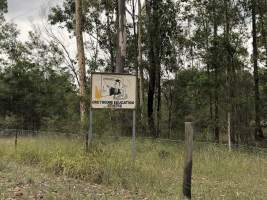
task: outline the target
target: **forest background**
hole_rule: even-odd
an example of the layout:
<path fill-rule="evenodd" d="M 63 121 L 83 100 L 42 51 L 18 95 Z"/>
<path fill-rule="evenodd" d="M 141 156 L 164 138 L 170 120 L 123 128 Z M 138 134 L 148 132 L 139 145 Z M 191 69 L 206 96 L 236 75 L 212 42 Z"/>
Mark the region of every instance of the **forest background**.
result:
<path fill-rule="evenodd" d="M 224 142 L 227 138 L 227 133 L 231 132 L 231 143 L 252 143 L 256 140 L 263 140 L 267 117 L 267 0 L 214 0 L 210 1 L 200 0 L 162 0 L 158 1 L 148 0 L 117 1 L 105 0 L 83 0 L 78 8 L 73 0 L 64 0 L 63 4 L 49 9 L 49 15 L 42 27 L 35 27 L 29 34 L 29 38 L 26 42 L 19 39 L 19 30 L 15 24 L 6 20 L 5 15 L 8 11 L 8 1 L 0 0 L 0 10 L 0 128 L 55 131 L 78 134 L 84 134 L 88 128 L 88 112 L 90 105 L 90 72 L 119 72 L 137 74 L 138 80 L 137 115 L 138 135 L 160 138 L 183 139 L 184 121 L 190 118 L 196 122 L 198 129 L 197 137 L 202 140 Z M 99 135 L 127 136 L 131 134 L 131 112 L 127 111 L 123 114 L 109 110 L 99 110 L 94 113 L 94 132 Z M 66 48 L 64 41 L 55 31 L 55 27 L 66 31 L 70 41 L 76 39 L 79 50 Z M 83 37 L 89 38 L 83 41 Z"/>

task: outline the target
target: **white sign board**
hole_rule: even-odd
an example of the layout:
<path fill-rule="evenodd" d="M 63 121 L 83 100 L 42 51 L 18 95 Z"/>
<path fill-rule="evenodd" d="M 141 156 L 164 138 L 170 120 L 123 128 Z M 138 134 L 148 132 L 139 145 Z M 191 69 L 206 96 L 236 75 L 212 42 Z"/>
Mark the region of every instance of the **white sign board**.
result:
<path fill-rule="evenodd" d="M 95 73 L 92 73 L 91 80 L 92 78 L 92 91 L 91 104 L 92 108 L 105 108 L 126 109 L 135 109 L 136 105 L 136 76 L 133 75 L 121 74 Z"/>

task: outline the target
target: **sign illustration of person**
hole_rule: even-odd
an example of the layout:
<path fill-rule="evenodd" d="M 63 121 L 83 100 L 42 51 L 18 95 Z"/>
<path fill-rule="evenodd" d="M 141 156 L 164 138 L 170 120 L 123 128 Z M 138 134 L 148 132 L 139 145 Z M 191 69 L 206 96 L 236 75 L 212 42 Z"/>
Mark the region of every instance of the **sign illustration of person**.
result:
<path fill-rule="evenodd" d="M 116 79 L 113 84 L 114 84 L 113 87 L 110 88 L 110 96 L 114 95 L 113 96 L 113 98 L 117 100 L 119 100 L 126 99 L 127 97 L 125 85 L 123 84 L 121 80 L 117 79 Z"/>
<path fill-rule="evenodd" d="M 102 94 L 104 96 L 113 96 L 113 99 L 116 100 L 120 100 L 127 99 L 127 94 L 125 85 L 122 80 L 115 78 L 114 79 L 110 79 L 106 80 L 104 79 L 105 84 L 103 85 Z"/>

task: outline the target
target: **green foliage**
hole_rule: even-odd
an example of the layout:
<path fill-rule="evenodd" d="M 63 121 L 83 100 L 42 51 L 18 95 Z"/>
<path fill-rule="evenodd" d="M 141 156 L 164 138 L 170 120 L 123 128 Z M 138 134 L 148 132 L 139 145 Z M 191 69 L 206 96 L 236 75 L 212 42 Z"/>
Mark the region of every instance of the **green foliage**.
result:
<path fill-rule="evenodd" d="M 15 24 L 11 23 L 7 23 L 4 17 L 0 15 L 0 56 L 1 54 L 0 61 L 1 65 L 2 65 L 6 65 L 10 63 L 10 61 L 18 61 L 18 59 L 21 55 L 21 51 L 19 50 L 23 47 L 20 45 L 22 45 L 17 39 L 19 33 L 17 29 Z M 5 58 L 6 56 L 8 59 L 8 60 Z M 0 70 L 3 67 L 1 66 Z"/>
<path fill-rule="evenodd" d="M 64 130 L 71 128 L 65 127 L 61 124 L 71 124 L 65 121 L 77 119 L 78 115 L 78 98 L 76 94 L 76 88 L 72 83 L 71 77 L 69 73 L 65 68 L 60 68 L 63 61 L 63 54 L 57 46 L 51 42 L 47 43 L 40 39 L 40 32 L 29 32 L 30 40 L 24 44 L 17 40 L 18 33 L 15 26 L 7 23 L 3 20 L 1 24 L 3 29 L 0 30 L 0 37 L 4 38 L 0 42 L 4 55 L 9 56 L 9 61 L 5 62 L 5 66 L 0 73 L 0 100 L 1 106 L 0 113 L 6 121 L 11 117 L 14 121 L 13 128 L 36 129 L 52 127 L 50 122 L 53 118 L 53 127 L 57 129 L 56 122 L 59 122 Z M 0 126 L 11 127 L 6 123 L 1 123 Z M 73 124 L 73 128 L 78 126 Z"/>
<path fill-rule="evenodd" d="M 175 72 L 177 69 L 177 63 L 176 46 L 180 43 L 178 42 L 182 43 L 178 40 L 183 37 L 182 36 L 180 28 L 180 24 L 178 24 L 178 19 L 177 21 L 178 16 L 180 13 L 179 7 L 179 3 L 178 2 L 174 2 L 171 0 L 166 0 L 168 1 L 163 1 L 160 7 L 159 16 L 160 14 L 160 36 L 161 50 L 160 55 L 162 62 L 170 72 Z"/>
<path fill-rule="evenodd" d="M 112 70 L 110 66 L 115 64 L 111 62 L 111 56 L 102 58 L 98 55 L 102 50 L 104 53 L 108 52 L 112 55 L 114 60 L 116 48 L 115 50 L 116 36 L 116 31 L 114 18 L 115 6 L 116 2 L 108 0 L 104 2 L 97 0 L 92 1 L 87 0 L 83 2 L 83 10 L 82 27 L 83 31 L 93 38 L 93 41 L 89 44 L 85 44 L 85 48 L 94 56 L 90 56 L 86 57 L 86 62 L 89 67 L 89 73 L 100 69 L 100 66 L 103 66 L 109 70 Z M 48 18 L 49 22 L 53 25 L 66 28 L 69 32 L 71 37 L 76 34 L 74 33 L 75 27 L 75 20 L 74 16 L 75 10 L 75 2 L 71 0 L 65 0 L 62 7 L 57 6 L 52 8 Z M 101 16 L 106 16 L 103 20 Z M 109 21 L 109 24 L 106 22 Z"/>
<path fill-rule="evenodd" d="M 158 85 L 152 86 L 156 91 L 153 97 L 153 101 L 161 93 L 161 106 L 159 123 L 162 137 L 182 138 L 183 124 L 185 116 L 193 115 L 197 121 L 204 138 L 210 138 L 215 126 L 220 129 L 221 135 L 225 134 L 227 123 L 227 112 L 231 111 L 233 120 L 232 124 L 236 131 L 242 134 L 242 130 L 252 128 L 254 115 L 253 94 L 253 78 L 249 63 L 249 55 L 246 44 L 249 38 L 247 28 L 249 24 L 251 1 L 219 1 L 193 0 L 181 1 L 165 0 L 153 2 L 153 6 L 143 4 L 141 18 L 137 17 L 137 3 L 135 3 L 135 26 L 142 20 L 141 31 L 142 68 L 144 69 L 144 105 L 148 107 L 148 88 L 150 80 L 159 76 L 161 81 L 155 80 Z M 37 31 L 29 33 L 29 41 L 23 43 L 18 40 L 19 32 L 14 24 L 6 22 L 2 14 L 0 20 L 0 61 L 1 65 L 0 76 L 0 104 L 1 126 L 25 128 L 46 129 L 69 132 L 76 132 L 79 125 L 79 106 L 78 85 L 75 85 L 65 61 L 65 53 L 57 43 L 41 40 L 41 33 Z M 94 71 L 106 71 L 111 72 L 115 67 L 117 22 L 116 24 L 117 1 L 83 0 L 83 32 L 91 38 L 85 45 L 88 56 L 86 62 L 88 74 Z M 75 22 L 74 18 L 75 4 L 74 0 L 64 0 L 62 6 L 53 7 L 50 11 L 48 20 L 50 24 L 68 29 L 70 38 L 74 37 Z M 135 73 L 137 62 L 137 36 L 131 14 L 132 10 L 132 2 L 127 1 L 127 67 L 126 72 Z M 109 111 L 96 111 L 94 117 L 94 129 L 101 135 L 119 135 L 117 127 L 113 125 L 119 123 Z M 260 61 L 260 67 L 265 65 L 266 21 L 266 1 L 257 1 L 257 19 Z M 264 69 L 261 73 L 260 90 L 262 97 L 262 105 L 261 116 L 266 118 L 266 80 Z M 125 120 L 127 126 L 123 135 L 131 134 L 131 116 L 127 113 Z M 143 112 L 141 120 L 144 127 L 137 132 L 145 136 L 146 123 L 148 112 Z M 72 63 L 72 73 L 77 69 L 75 59 L 70 58 L 68 63 Z M 218 108 L 218 120 L 215 120 L 215 107 Z M 1 1 L 0 8 L 5 7 L 7 1 Z M 156 53 L 154 59 L 149 59 L 151 53 Z M 90 88 L 90 75 L 86 86 Z M 218 30 L 215 37 L 215 26 Z M 156 106 L 152 106 L 155 113 Z M 154 102 L 160 101 L 158 97 Z M 153 45 L 149 40 L 150 35 Z"/>
<path fill-rule="evenodd" d="M 73 87 L 69 80 L 69 75 L 66 73 L 59 74 L 50 68 L 49 71 L 42 71 L 39 67 L 34 64 L 26 62 L 20 62 L 13 66 L 6 68 L 1 81 L 5 84 L 5 90 L 1 92 L 0 100 L 2 107 L 2 113 L 11 114 L 15 114 L 20 119 L 22 119 L 22 128 L 37 129 L 41 127 L 42 121 L 45 117 L 51 117 L 55 118 L 60 116 L 62 118 L 66 117 L 72 112 L 65 108 L 71 109 L 71 103 L 77 103 L 75 92 Z M 72 99 L 68 98 L 72 97 Z"/>
<path fill-rule="evenodd" d="M 4 11 L 4 13 L 7 12 L 7 0 L 0 0 L 0 16 Z"/>

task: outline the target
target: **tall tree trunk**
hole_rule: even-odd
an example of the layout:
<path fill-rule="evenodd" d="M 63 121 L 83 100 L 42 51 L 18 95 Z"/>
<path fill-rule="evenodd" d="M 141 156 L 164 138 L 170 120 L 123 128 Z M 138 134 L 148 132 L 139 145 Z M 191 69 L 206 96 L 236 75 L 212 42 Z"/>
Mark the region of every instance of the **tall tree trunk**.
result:
<path fill-rule="evenodd" d="M 111 30 L 111 24 L 110 19 L 111 21 L 110 15 L 110 11 L 108 5 L 108 0 L 106 0 L 106 12 L 107 24 L 107 28 L 108 40 L 109 48 L 108 46 L 110 57 L 110 64 L 111 72 L 115 72 L 115 66 L 114 55 L 114 51 L 113 38 Z"/>
<path fill-rule="evenodd" d="M 235 105 L 234 101 L 233 103 L 234 97 L 234 86 L 235 82 L 233 81 L 233 77 L 235 72 L 233 64 L 233 55 L 231 47 L 230 38 L 230 20 L 229 18 L 230 0 L 224 0 L 225 10 L 225 21 L 224 34 L 225 44 L 224 44 L 226 51 L 226 58 L 227 56 L 226 65 L 226 80 L 227 100 L 227 120 L 226 120 L 228 124 L 228 135 L 232 137 L 230 137 L 231 143 L 236 143 L 235 136 L 234 123 L 235 125 L 234 120 L 235 120 L 233 112 Z"/>
<path fill-rule="evenodd" d="M 260 2 L 262 2 L 262 5 L 259 6 L 260 17 L 261 31 L 262 42 L 264 47 L 265 53 L 265 66 L 267 69 L 267 29 L 266 31 L 267 27 L 267 23 L 266 21 L 267 13 L 267 1 L 265 0 Z"/>
<path fill-rule="evenodd" d="M 157 64 L 156 76 L 156 80 L 157 96 L 157 109 L 156 116 L 157 114 L 156 119 L 156 137 L 159 137 L 160 135 L 160 129 L 161 113 L 160 114 L 161 106 L 161 75 L 160 64 Z"/>
<path fill-rule="evenodd" d="M 152 136 L 156 137 L 155 132 L 155 126 L 153 110 L 154 104 L 155 85 L 155 71 L 154 66 L 155 68 L 154 62 L 152 59 L 150 62 L 151 65 L 149 71 L 149 75 L 148 92 L 147 108 L 148 116 L 148 122 L 149 134 Z M 155 56 L 151 55 L 149 56 L 152 58 Z"/>
<path fill-rule="evenodd" d="M 148 43 L 149 48 L 148 52 L 149 66 L 149 77 L 148 100 L 148 121 L 150 133 L 155 137 L 159 137 L 159 129 L 157 128 L 155 127 L 155 123 L 153 110 L 154 104 L 155 90 L 157 87 L 157 104 L 155 104 L 157 112 L 157 127 L 158 127 L 159 123 L 158 118 L 159 120 L 159 115 L 161 99 L 160 74 L 160 53 L 159 55 L 161 42 L 160 43 L 159 22 L 159 7 L 160 1 L 153 0 L 153 1 L 146 0 L 146 10 L 148 22 L 147 24 L 148 34 Z"/>
<path fill-rule="evenodd" d="M 155 67 L 154 47 L 154 40 L 153 42 L 154 36 L 153 29 L 154 29 L 152 17 L 152 2 L 148 0 L 146 0 L 145 3 L 147 18 L 148 41 L 148 51 L 149 67 L 148 71 L 149 75 L 148 90 L 147 111 L 148 115 L 148 126 L 149 134 L 152 136 L 156 137 L 155 132 L 155 124 L 153 110 L 154 112 L 154 105 L 155 85 L 155 80 L 156 78 L 155 73 L 156 65 Z"/>
<path fill-rule="evenodd" d="M 154 52 L 155 56 L 154 57 L 156 60 L 156 67 L 155 71 L 156 75 L 156 85 L 157 93 L 156 91 L 157 96 L 156 115 L 156 137 L 160 137 L 160 130 L 161 112 L 161 69 L 160 52 L 160 43 L 159 24 L 158 26 L 159 22 L 158 5 L 155 5 L 154 12 L 155 13 L 154 20 L 155 29 L 156 37 L 154 40 L 155 45 Z"/>
<path fill-rule="evenodd" d="M 116 60 L 116 73 L 124 73 L 126 54 L 126 42 L 127 38 L 126 33 L 126 9 L 125 0 L 118 0 L 118 13 L 117 15 L 118 19 L 118 23 L 117 38 L 118 42 Z"/>
<path fill-rule="evenodd" d="M 214 43 L 214 49 L 213 62 L 213 66 L 215 75 L 215 82 L 214 101 L 215 111 L 214 115 L 215 125 L 214 132 L 215 140 L 218 144 L 219 142 L 219 86 L 218 75 L 219 71 L 218 60 L 218 38 L 217 39 L 218 33 L 218 27 L 216 14 L 216 8 L 215 1 L 213 1 L 214 3 L 214 9 L 213 13 L 214 17 L 213 27 L 214 31 L 213 35 Z"/>
<path fill-rule="evenodd" d="M 212 88 L 213 88 L 212 83 L 212 78 L 211 74 L 210 65 L 209 61 L 207 61 L 207 69 L 208 85 L 209 89 L 208 93 L 209 99 L 209 108 L 210 122 L 214 121 L 213 120 L 213 97 L 212 93 L 213 95 Z M 209 46 L 208 27 L 206 20 L 204 23 L 205 23 L 205 28 L 207 37 L 206 38 L 205 45 L 206 43 L 206 51 L 208 51 L 210 44 Z"/>
<path fill-rule="evenodd" d="M 142 54 L 142 17 L 141 13 L 142 11 L 141 0 L 138 0 L 138 25 L 137 29 L 138 33 L 137 45 L 138 49 L 138 64 L 139 72 L 138 76 L 139 80 L 139 92 L 138 90 L 139 95 L 139 99 L 140 115 L 140 119 L 141 131 L 144 137 L 145 128 L 144 121 L 144 75 L 143 71 Z"/>
<path fill-rule="evenodd" d="M 169 107 L 168 112 L 168 139 L 172 138 L 171 137 L 172 131 L 172 107 Z"/>
<path fill-rule="evenodd" d="M 168 133 L 168 137 L 169 139 L 171 138 L 172 128 L 172 117 L 173 101 L 173 85 L 171 85 L 169 83 L 169 98 L 167 101 L 168 96 L 166 99 L 168 106 L 168 129 L 169 129 Z"/>
<path fill-rule="evenodd" d="M 256 16 L 256 6 L 257 8 L 256 0 L 252 0 L 252 25 L 253 51 L 253 65 L 254 69 L 253 73 L 254 77 L 254 96 L 255 116 L 255 130 L 254 135 L 256 140 L 264 138 L 263 133 L 260 122 L 260 103 L 259 84 L 258 65 L 257 61 L 258 61 L 257 33 Z"/>
<path fill-rule="evenodd" d="M 143 114 L 144 95 L 144 76 L 143 72 L 142 57 L 142 30 L 142 21 L 141 8 L 142 10 L 141 4 L 141 0 L 138 0 L 138 61 L 140 84 L 139 93 L 140 101 L 141 113 Z"/>
<path fill-rule="evenodd" d="M 212 82 L 210 69 L 210 65 L 208 63 L 207 66 L 207 73 L 208 81 L 208 85 L 210 89 L 208 93 L 209 99 L 209 109 L 210 121 L 214 120 L 213 119 L 213 105 L 212 94 L 211 87 L 212 89 L 212 84 L 211 84 Z"/>
<path fill-rule="evenodd" d="M 230 147 L 232 142 L 233 136 L 232 137 L 233 132 L 231 132 L 231 128 L 232 122 L 231 124 L 232 115 L 231 108 L 232 110 L 231 97 L 231 68 L 229 59 L 230 59 L 229 55 L 229 51 L 226 51 L 227 52 L 226 71 L 226 81 L 227 99 L 227 127 L 228 137 L 229 149 Z M 228 0 L 224 0 L 225 8 L 226 6 L 225 13 L 225 22 L 224 35 L 226 43 L 225 44 L 225 48 L 228 50 L 227 44 L 228 46 L 229 44 L 229 26 L 228 7 Z"/>
<path fill-rule="evenodd" d="M 81 127 L 81 131 L 84 132 L 86 127 L 86 118 L 87 120 L 86 113 L 86 109 L 87 111 L 85 98 L 86 94 L 86 87 L 85 89 L 86 83 L 86 78 L 85 61 L 84 46 L 83 42 L 82 27 L 82 7 L 81 0 L 75 0 L 75 12 L 76 28 L 75 26 L 76 34 L 77 52 L 78 56 L 79 74 L 80 96 L 80 113 Z M 88 142 L 87 144 L 88 138 L 86 138 L 86 147 L 88 150 Z"/>
<path fill-rule="evenodd" d="M 127 42 L 126 23 L 126 0 L 118 0 L 117 9 L 117 20 L 116 18 L 117 24 L 117 44 L 116 59 L 116 63 L 115 72 L 118 73 L 124 73 L 126 60 L 126 46 Z M 120 110 L 119 110 L 117 114 L 116 116 L 115 114 L 116 121 L 121 122 L 126 118 L 126 117 L 125 113 Z M 121 135 L 123 135 L 125 130 L 126 129 L 125 124 L 121 123 L 118 124 L 118 129 Z"/>
<path fill-rule="evenodd" d="M 135 56 L 134 62 L 135 72 L 136 78 L 137 76 L 138 77 L 139 71 L 138 53 L 138 37 L 136 29 L 136 20 L 135 13 L 136 11 L 135 0 L 132 0 L 132 15 L 133 29 L 134 43 L 135 50 L 134 51 L 134 58 Z M 139 83 L 138 78 L 137 78 L 136 82 L 137 90 L 137 98 L 136 96 L 137 101 L 136 105 L 137 109 L 137 113 L 139 116 L 138 118 L 140 119 L 140 110 L 141 112 L 140 106 L 140 102 L 139 87 L 140 87 Z"/>

